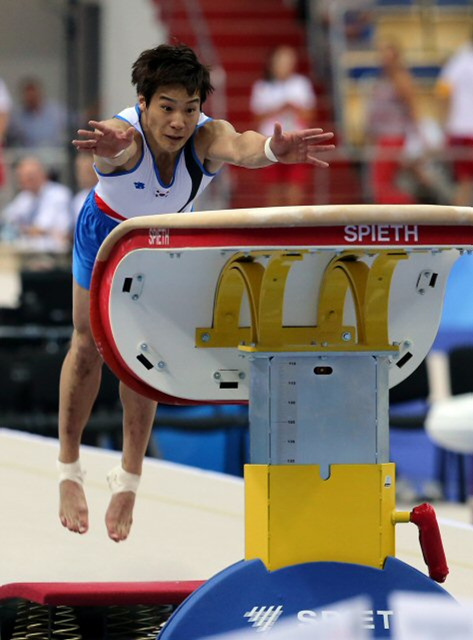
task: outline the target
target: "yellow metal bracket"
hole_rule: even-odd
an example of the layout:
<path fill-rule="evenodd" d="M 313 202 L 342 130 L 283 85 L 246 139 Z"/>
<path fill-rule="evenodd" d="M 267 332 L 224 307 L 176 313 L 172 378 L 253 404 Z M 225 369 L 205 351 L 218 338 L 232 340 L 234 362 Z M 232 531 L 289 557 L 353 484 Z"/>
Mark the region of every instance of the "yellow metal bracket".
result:
<path fill-rule="evenodd" d="M 216 288 L 212 327 L 196 329 L 196 348 L 211 348 L 238 347 L 242 350 L 285 352 L 289 351 L 382 350 L 396 350 L 389 342 L 388 326 L 389 293 L 393 273 L 398 262 L 408 258 L 404 251 L 379 250 L 370 267 L 360 259 L 362 252 L 345 252 L 333 259 L 327 267 L 322 279 L 317 309 L 317 322 L 315 326 L 283 326 L 284 295 L 288 274 L 294 262 L 303 260 L 307 251 L 267 250 L 235 254 L 222 269 Z M 342 324 L 348 291 L 352 296 L 356 319 L 356 327 Z M 250 314 L 250 327 L 240 327 L 240 315 L 243 297 L 246 293 Z M 266 266 L 257 260 L 263 257 L 269 257 Z"/>
<path fill-rule="evenodd" d="M 319 297 L 317 324 L 329 335 L 346 336 L 346 328 L 343 323 L 347 292 L 351 293 L 355 310 L 357 327 L 357 348 L 367 347 L 378 350 L 394 349 L 389 342 L 388 325 L 389 295 L 393 272 L 399 261 L 407 259 L 406 252 L 381 251 L 376 257 L 370 267 L 360 260 L 357 253 L 345 253 L 333 260 L 328 266 L 324 274 Z"/>
<path fill-rule="evenodd" d="M 258 338 L 258 321 L 260 293 L 265 270 L 262 264 L 254 261 L 254 257 L 247 258 L 240 254 L 236 254 L 225 266 L 220 275 L 216 290 L 213 318 L 213 328 L 197 329 L 197 346 L 225 347 L 230 346 L 234 347 L 243 342 L 256 342 Z M 239 324 L 242 300 L 245 293 L 247 294 L 250 312 L 251 323 L 250 327 L 240 327 Z"/>
<path fill-rule="evenodd" d="M 209 328 L 197 328 L 196 333 L 196 347 L 233 347 L 246 345 L 250 348 L 263 344 L 276 344 L 281 337 L 284 294 L 287 277 L 293 262 L 303 260 L 303 252 L 277 251 L 253 252 L 249 255 L 239 253 L 232 257 L 222 270 L 217 284 L 213 315 L 213 326 Z M 239 322 L 242 302 L 245 292 L 248 299 L 251 323 L 250 327 L 240 327 Z M 255 259 L 270 255 L 268 263 L 265 267 Z"/>

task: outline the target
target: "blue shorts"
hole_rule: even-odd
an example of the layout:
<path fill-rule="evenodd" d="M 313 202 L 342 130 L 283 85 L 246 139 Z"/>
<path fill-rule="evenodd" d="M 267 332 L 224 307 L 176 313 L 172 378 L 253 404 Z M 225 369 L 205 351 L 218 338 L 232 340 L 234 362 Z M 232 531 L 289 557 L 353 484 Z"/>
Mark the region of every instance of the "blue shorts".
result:
<path fill-rule="evenodd" d="M 103 241 L 108 235 L 119 223 L 119 222 L 110 218 L 100 211 L 95 202 L 94 195 L 94 190 L 92 190 L 87 197 L 78 216 L 74 234 L 74 238 L 72 262 L 72 270 L 74 278 L 79 285 L 85 289 L 89 290 L 95 260 L 99 249 Z"/>

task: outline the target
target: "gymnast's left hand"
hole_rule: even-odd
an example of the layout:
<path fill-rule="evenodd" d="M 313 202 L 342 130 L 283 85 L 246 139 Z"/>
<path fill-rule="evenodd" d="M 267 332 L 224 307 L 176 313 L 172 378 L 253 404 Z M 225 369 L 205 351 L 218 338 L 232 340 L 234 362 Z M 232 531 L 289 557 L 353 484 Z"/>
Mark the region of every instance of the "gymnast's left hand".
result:
<path fill-rule="evenodd" d="M 318 154 L 333 150 L 335 147 L 335 144 L 325 144 L 334 137 L 334 132 L 325 132 L 320 128 L 315 128 L 289 132 L 283 132 L 282 127 L 280 123 L 275 123 L 273 133 L 270 144 L 270 148 L 276 156 L 279 162 L 287 164 L 302 163 L 307 163 L 319 167 L 328 167 L 329 163 L 318 158 Z"/>

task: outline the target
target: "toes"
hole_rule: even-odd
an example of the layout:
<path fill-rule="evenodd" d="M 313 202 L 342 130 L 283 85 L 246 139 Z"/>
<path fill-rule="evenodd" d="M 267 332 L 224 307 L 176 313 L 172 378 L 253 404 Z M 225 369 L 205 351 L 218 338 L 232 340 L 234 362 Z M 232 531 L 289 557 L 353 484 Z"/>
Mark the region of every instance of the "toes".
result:
<path fill-rule="evenodd" d="M 118 542 L 126 540 L 129 534 L 132 522 L 131 520 L 125 523 L 109 522 L 111 521 L 106 522 L 108 534 L 111 540 Z"/>
<path fill-rule="evenodd" d="M 88 528 L 88 523 L 84 520 L 79 520 L 75 517 L 68 518 L 65 516 L 61 516 L 60 519 L 62 525 L 70 531 L 76 533 L 83 534 L 87 532 Z"/>
<path fill-rule="evenodd" d="M 82 487 L 72 482 L 65 481 L 60 484 L 60 505 L 59 516 L 61 524 L 70 531 L 81 534 L 87 533 L 88 527 L 88 511 Z"/>
<path fill-rule="evenodd" d="M 130 532 L 132 521 L 132 514 L 135 498 L 134 494 L 129 492 L 118 493 L 113 495 L 105 518 L 105 522 L 108 534 L 111 540 L 118 542 L 126 540 Z"/>
<path fill-rule="evenodd" d="M 113 531 L 109 530 L 108 532 L 109 538 L 113 541 L 117 543 L 126 540 L 127 536 L 126 534 L 121 533 L 117 531 Z"/>
<path fill-rule="evenodd" d="M 88 528 L 88 527 L 87 523 L 83 522 L 79 522 L 78 524 L 77 522 L 77 527 L 76 531 L 81 535 L 87 532 Z"/>

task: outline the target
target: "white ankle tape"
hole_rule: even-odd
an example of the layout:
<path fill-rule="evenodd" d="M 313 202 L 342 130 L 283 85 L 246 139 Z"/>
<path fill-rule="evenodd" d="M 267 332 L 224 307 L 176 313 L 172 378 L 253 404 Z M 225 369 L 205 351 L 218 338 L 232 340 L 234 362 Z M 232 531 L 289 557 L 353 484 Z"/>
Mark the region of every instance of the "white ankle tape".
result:
<path fill-rule="evenodd" d="M 69 480 L 77 483 L 82 486 L 84 482 L 84 480 L 86 473 L 81 467 L 80 460 L 72 463 L 62 463 L 58 459 L 56 463 L 59 474 L 59 483 L 65 480 Z"/>
<path fill-rule="evenodd" d="M 131 492 L 136 493 L 139 485 L 140 479 L 139 475 L 130 473 L 124 470 L 121 465 L 116 465 L 107 475 L 107 480 L 112 494 L 131 491 Z"/>

